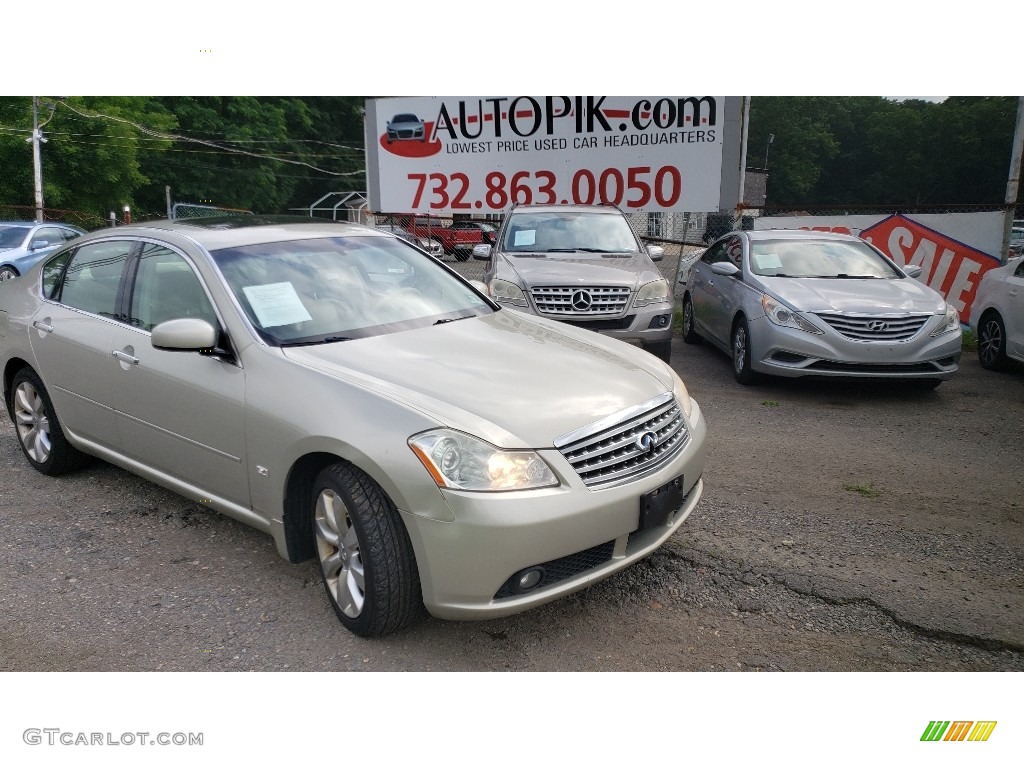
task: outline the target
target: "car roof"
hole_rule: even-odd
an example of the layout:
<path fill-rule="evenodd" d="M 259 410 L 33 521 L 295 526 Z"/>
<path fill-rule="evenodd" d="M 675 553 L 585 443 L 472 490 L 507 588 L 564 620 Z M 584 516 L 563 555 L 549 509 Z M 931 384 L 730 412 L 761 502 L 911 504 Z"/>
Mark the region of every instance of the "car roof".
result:
<path fill-rule="evenodd" d="M 127 237 L 151 236 L 166 232 L 186 236 L 209 250 L 289 240 L 325 238 L 351 235 L 388 236 L 373 227 L 352 223 L 298 216 L 252 216 L 225 216 L 170 220 L 160 220 L 105 229 L 91 233 L 97 237 L 119 235 Z"/>
<path fill-rule="evenodd" d="M 812 230 L 788 229 L 766 229 L 762 230 L 750 230 L 734 231 L 722 236 L 719 240 L 731 235 L 742 234 L 747 236 L 751 241 L 784 240 L 835 240 L 840 241 L 859 240 L 861 239 L 853 235 L 835 232 Z"/>
<path fill-rule="evenodd" d="M 509 212 L 512 213 L 524 211 L 534 213 L 562 213 L 567 211 L 582 212 L 589 212 L 602 214 L 623 215 L 621 210 L 612 205 L 557 204 L 525 204 L 516 206 Z"/>

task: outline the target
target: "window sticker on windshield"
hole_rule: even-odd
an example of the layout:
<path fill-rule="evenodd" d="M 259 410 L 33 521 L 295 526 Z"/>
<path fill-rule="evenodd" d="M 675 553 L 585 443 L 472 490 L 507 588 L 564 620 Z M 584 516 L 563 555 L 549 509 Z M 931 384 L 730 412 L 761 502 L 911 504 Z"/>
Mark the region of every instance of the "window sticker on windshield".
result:
<path fill-rule="evenodd" d="M 780 256 L 776 253 L 765 253 L 761 254 L 754 254 L 754 258 L 758 269 L 764 270 L 773 269 L 781 269 L 783 265 Z"/>
<path fill-rule="evenodd" d="M 513 247 L 526 246 L 531 246 L 535 244 L 536 230 L 520 230 L 515 232 Z"/>
<path fill-rule="evenodd" d="M 308 321 L 312 319 L 290 282 L 243 287 L 244 292 L 262 328 L 268 328 Z"/>

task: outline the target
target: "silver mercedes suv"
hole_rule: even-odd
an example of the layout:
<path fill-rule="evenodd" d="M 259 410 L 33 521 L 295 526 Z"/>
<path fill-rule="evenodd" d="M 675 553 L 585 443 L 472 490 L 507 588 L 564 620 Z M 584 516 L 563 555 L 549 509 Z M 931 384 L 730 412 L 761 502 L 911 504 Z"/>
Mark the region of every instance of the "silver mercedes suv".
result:
<path fill-rule="evenodd" d="M 654 263 L 664 256 L 661 246 L 644 246 L 619 208 L 609 205 L 522 205 L 514 207 L 506 216 L 494 244 L 476 245 L 473 258 L 489 261 L 484 277 L 491 297 L 501 305 L 571 324 L 639 345 L 668 363 L 670 357 L 674 306 L 671 288 Z"/>

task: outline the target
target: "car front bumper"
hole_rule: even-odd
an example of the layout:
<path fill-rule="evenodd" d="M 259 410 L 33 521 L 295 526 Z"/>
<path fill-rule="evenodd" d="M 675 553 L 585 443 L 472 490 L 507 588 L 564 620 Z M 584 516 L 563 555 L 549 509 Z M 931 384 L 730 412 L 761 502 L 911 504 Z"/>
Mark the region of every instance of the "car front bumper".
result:
<path fill-rule="evenodd" d="M 539 452 L 562 479 L 557 488 L 521 492 L 491 493 L 443 492 L 454 515 L 453 523 L 403 513 L 419 562 L 424 603 L 430 614 L 443 619 L 488 619 L 514 614 L 549 602 L 593 584 L 650 554 L 675 532 L 698 504 L 703 491 L 706 424 L 697 402 L 693 400 L 687 444 L 669 463 L 650 474 L 622 485 L 596 490 L 586 487 L 557 450 Z M 641 497 L 681 476 L 684 497 L 681 506 L 660 523 L 639 531 Z M 559 576 L 533 590 L 516 594 L 500 594 L 513 575 L 538 566 Z"/>
<path fill-rule="evenodd" d="M 857 341 L 844 337 L 830 329 L 819 335 L 776 325 L 763 316 L 750 322 L 751 366 L 753 370 L 777 376 L 789 377 L 812 376 L 876 378 L 906 378 L 949 379 L 957 372 L 963 339 L 960 333 L 950 332 L 931 338 L 927 326 L 915 337 L 906 341 Z"/>
<path fill-rule="evenodd" d="M 538 312 L 531 301 L 526 308 L 502 302 L 502 306 L 571 325 L 578 328 L 590 330 L 627 342 L 652 343 L 670 341 L 673 335 L 674 303 L 666 301 L 638 307 L 632 307 L 620 316 L 604 316 L 594 317 L 585 313 L 577 314 L 566 313 L 552 314 Z"/>

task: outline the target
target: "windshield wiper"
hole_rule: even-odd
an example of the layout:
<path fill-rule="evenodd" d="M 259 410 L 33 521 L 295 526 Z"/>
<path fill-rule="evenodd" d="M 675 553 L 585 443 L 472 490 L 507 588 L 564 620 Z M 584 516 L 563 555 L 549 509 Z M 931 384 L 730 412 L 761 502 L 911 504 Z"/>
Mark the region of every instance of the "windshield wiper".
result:
<path fill-rule="evenodd" d="M 877 277 L 873 275 L 853 275 L 845 273 L 840 273 L 834 276 L 834 277 L 838 279 L 877 279 Z"/>
<path fill-rule="evenodd" d="M 476 316 L 474 315 L 467 315 L 453 318 L 444 318 L 437 321 L 433 323 L 434 326 L 453 322 L 458 320 L 467 319 Z"/>
<path fill-rule="evenodd" d="M 329 336 L 321 339 L 302 341 L 283 342 L 279 345 L 282 347 L 291 347 L 306 346 L 340 342 L 352 340 L 352 337 L 336 336 Z"/>

